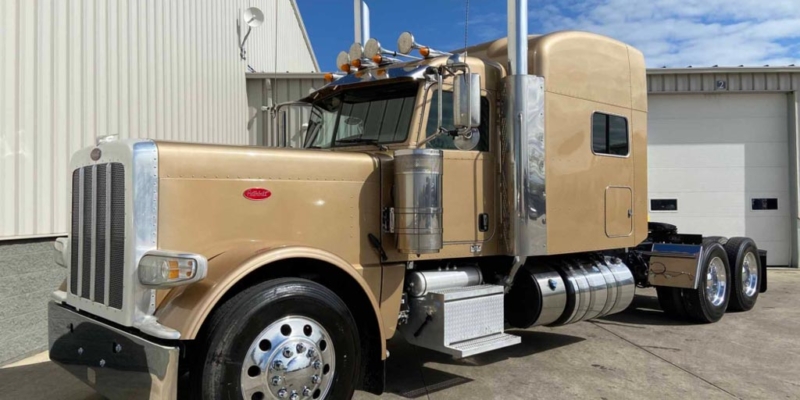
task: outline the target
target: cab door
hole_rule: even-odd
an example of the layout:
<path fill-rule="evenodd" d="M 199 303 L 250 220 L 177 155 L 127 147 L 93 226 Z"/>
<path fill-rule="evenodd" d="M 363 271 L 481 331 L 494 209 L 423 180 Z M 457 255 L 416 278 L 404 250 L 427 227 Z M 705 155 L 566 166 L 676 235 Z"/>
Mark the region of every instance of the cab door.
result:
<path fill-rule="evenodd" d="M 499 218 L 495 208 L 497 190 L 494 191 L 496 159 L 490 148 L 491 103 L 484 90 L 481 101 L 481 123 L 478 129 L 480 136 L 477 146 L 472 150 L 460 150 L 456 148 L 452 137 L 445 135 L 439 136 L 426 144 L 426 148 L 443 149 L 443 237 L 444 245 L 466 244 L 477 244 L 491 239 Z M 428 137 L 436 132 L 437 125 L 437 113 L 438 93 L 433 89 L 425 132 Z M 449 129 L 453 128 L 452 92 L 443 91 L 443 126 Z"/>

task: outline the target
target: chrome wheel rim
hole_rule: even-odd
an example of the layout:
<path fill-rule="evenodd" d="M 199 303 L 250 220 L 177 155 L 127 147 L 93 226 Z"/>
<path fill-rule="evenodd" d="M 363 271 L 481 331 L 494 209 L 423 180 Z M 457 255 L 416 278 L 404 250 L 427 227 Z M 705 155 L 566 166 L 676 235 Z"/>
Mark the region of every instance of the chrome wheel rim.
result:
<path fill-rule="evenodd" d="M 241 375 L 241 390 L 244 400 L 284 399 L 293 400 L 320 399 L 325 397 L 332 385 L 335 366 L 335 351 L 330 335 L 320 324 L 310 318 L 299 316 L 289 316 L 271 324 L 258 335 L 251 345 L 242 364 Z"/>
<path fill-rule="evenodd" d="M 750 297 L 754 296 L 757 290 L 758 282 L 758 266 L 756 258 L 752 251 L 745 254 L 742 264 L 742 292 L 746 297 Z"/>
<path fill-rule="evenodd" d="M 714 257 L 709 264 L 709 265 L 706 275 L 706 297 L 709 302 L 716 307 L 717 307 L 724 303 L 727 284 L 727 278 L 724 264 L 720 257 Z"/>

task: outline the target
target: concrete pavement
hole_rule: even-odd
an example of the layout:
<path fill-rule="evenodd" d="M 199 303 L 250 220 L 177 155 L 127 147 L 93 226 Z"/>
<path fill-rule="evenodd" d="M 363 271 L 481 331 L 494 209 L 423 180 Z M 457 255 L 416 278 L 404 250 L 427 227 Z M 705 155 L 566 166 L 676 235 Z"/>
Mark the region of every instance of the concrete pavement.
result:
<path fill-rule="evenodd" d="M 561 327 L 510 331 L 522 337 L 522 344 L 513 347 L 461 360 L 453 360 L 447 356 L 410 346 L 397 337 L 390 342 L 391 355 L 387 364 L 387 393 L 380 397 L 357 392 L 356 399 L 519 399 L 545 398 L 550 399 L 633 399 L 648 398 L 671 399 L 701 398 L 708 399 L 800 399 L 800 295 L 800 270 L 771 269 L 769 279 L 770 291 L 762 294 L 754 310 L 744 313 L 729 313 L 719 323 L 707 325 L 684 324 L 667 319 L 659 309 L 654 290 L 639 290 L 632 306 L 625 312 L 598 320 Z M 0 399 L 32 399 L 96 400 L 101 398 L 90 389 L 51 363 L 41 363 L 0 369 Z"/>

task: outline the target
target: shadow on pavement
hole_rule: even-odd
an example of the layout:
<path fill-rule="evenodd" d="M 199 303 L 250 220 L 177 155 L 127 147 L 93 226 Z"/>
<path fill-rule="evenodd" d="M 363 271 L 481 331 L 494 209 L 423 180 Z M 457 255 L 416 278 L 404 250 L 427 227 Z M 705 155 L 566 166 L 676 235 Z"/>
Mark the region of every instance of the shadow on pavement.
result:
<path fill-rule="evenodd" d="M 594 320 L 592 321 L 598 324 L 623 324 L 640 325 L 663 326 L 678 326 L 692 324 L 689 322 L 676 320 L 669 317 L 661 310 L 657 297 L 648 295 L 636 295 L 631 304 L 626 310 L 620 313 L 614 314 Z"/>
<path fill-rule="evenodd" d="M 472 382 L 472 379 L 456 375 L 436 369 L 425 367 L 426 363 L 431 362 L 450 365 L 481 367 L 499 362 L 511 358 L 520 358 L 576 343 L 585 340 L 584 338 L 550 332 L 515 330 L 511 330 L 510 333 L 521 337 L 521 344 L 462 359 L 454 359 L 448 355 L 409 345 L 399 333 L 388 344 L 391 355 L 387 360 L 387 380 L 386 391 L 407 398 L 417 398 L 449 388 Z"/>
<path fill-rule="evenodd" d="M 43 399 L 84 400 L 100 400 L 105 399 L 92 389 L 72 376 L 60 367 L 51 362 L 45 362 L 37 364 L 0 369 L 0 399 L 15 399 L 36 400 Z"/>

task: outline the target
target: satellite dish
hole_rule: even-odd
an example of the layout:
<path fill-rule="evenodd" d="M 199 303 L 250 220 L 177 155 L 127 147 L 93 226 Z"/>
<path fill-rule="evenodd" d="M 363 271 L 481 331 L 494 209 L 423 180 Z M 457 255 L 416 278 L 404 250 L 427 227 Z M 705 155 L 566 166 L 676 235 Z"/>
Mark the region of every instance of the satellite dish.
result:
<path fill-rule="evenodd" d="M 470 130 L 468 130 L 464 133 L 459 133 L 453 140 L 455 147 L 460 150 L 472 150 L 476 148 L 480 140 L 480 133 L 477 128 L 473 128 Z"/>
<path fill-rule="evenodd" d="M 265 18 L 263 12 L 257 7 L 250 7 L 244 11 L 243 15 L 243 19 L 249 27 L 254 28 L 260 26 L 264 22 Z"/>

